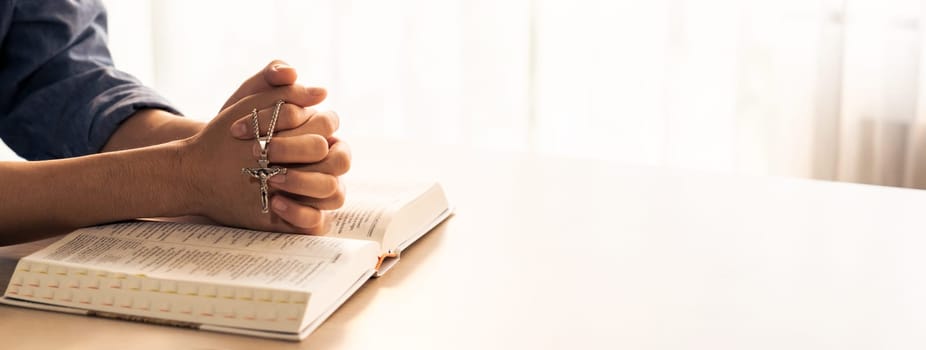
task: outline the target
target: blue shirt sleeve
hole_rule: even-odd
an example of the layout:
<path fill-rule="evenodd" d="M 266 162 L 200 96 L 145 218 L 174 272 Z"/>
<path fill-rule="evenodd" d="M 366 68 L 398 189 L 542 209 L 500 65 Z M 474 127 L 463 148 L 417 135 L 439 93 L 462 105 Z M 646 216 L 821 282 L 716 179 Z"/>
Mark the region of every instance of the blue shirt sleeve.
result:
<path fill-rule="evenodd" d="M 130 75 L 115 69 L 106 42 L 106 13 L 99 0 L 73 1 L 30 0 L 25 1 L 1 0 L 0 5 L 0 124 L 0 138 L 21 157 L 31 160 L 40 160 L 80 156 L 99 152 L 121 123 L 140 109 L 157 108 L 179 114 L 165 99 Z"/>

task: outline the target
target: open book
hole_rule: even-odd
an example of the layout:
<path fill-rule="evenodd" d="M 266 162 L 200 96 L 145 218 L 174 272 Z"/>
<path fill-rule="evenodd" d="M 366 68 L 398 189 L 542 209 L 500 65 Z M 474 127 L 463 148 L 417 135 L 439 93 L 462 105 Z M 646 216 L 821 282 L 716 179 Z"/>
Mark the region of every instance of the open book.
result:
<path fill-rule="evenodd" d="M 346 206 L 334 212 L 328 235 L 322 236 L 294 235 L 199 224 L 151 221 L 134 221 L 79 229 L 41 250 L 19 260 L 1 303 L 48 310 L 112 317 L 280 339 L 301 340 L 310 334 L 372 275 L 384 273 L 395 264 L 404 249 L 450 215 L 451 209 L 439 183 L 415 186 L 352 185 Z"/>

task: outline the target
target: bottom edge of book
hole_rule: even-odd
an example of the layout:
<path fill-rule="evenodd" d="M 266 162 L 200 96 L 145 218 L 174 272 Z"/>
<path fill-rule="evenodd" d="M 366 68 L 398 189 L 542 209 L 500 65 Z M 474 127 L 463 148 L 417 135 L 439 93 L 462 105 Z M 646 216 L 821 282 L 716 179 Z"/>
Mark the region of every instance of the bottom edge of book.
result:
<path fill-rule="evenodd" d="M 267 338 L 296 341 L 300 340 L 300 333 L 294 333 L 267 331 L 254 329 L 249 329 L 179 321 L 167 319 L 133 315 L 76 308 L 42 303 L 3 296 L 0 299 L 0 304 L 3 304 L 46 311 L 51 311 L 79 315 L 130 321 L 158 325 L 235 334 L 247 335 Z"/>
<path fill-rule="evenodd" d="M 259 337 L 263 338 L 294 341 L 303 340 L 323 323 L 345 302 L 374 274 L 375 270 L 369 270 L 363 275 L 321 315 L 298 332 L 283 332 L 225 326 L 219 325 L 197 323 L 150 317 L 92 310 L 44 303 L 14 298 L 7 296 L 0 296 L 0 304 L 41 310 L 58 312 L 78 315 L 99 317 L 168 326 L 224 333 Z"/>

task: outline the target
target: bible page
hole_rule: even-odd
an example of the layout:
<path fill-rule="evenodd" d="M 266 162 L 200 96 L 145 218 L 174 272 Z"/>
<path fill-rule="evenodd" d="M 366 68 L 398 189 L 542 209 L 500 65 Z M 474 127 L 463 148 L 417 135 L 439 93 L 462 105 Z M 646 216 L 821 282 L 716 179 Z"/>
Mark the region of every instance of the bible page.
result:
<path fill-rule="evenodd" d="M 342 259 L 372 258 L 377 255 L 378 245 L 368 242 L 302 235 L 264 232 L 227 227 L 167 222 L 127 222 L 80 229 L 55 243 L 25 258 L 32 261 L 141 275 L 166 279 L 211 282 L 248 286 L 257 286 L 287 289 L 304 288 L 327 269 L 336 268 Z"/>
<path fill-rule="evenodd" d="M 413 199 L 427 186 L 420 184 L 406 184 L 359 182 L 350 182 L 347 188 L 349 199 L 342 208 L 329 212 L 330 222 L 326 236 L 367 240 L 381 242 L 394 212 Z"/>

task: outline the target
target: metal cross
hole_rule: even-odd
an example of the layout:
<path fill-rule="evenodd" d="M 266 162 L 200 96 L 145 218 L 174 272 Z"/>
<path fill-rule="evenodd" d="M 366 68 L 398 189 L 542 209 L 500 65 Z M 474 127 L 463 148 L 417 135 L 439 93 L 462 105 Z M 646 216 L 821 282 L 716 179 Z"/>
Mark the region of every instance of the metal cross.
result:
<path fill-rule="evenodd" d="M 270 142 L 272 138 L 281 107 L 285 102 L 279 99 L 275 104 L 269 127 L 266 136 L 261 136 L 258 120 L 258 111 L 255 107 L 251 113 L 252 126 L 260 149 L 260 153 L 258 161 L 259 167 L 255 168 L 242 168 L 242 173 L 258 179 L 260 188 L 261 213 L 269 213 L 269 190 L 267 182 L 271 177 L 280 174 L 286 174 L 287 169 L 279 167 L 270 167 L 268 155 Z"/>
<path fill-rule="evenodd" d="M 287 170 L 286 168 L 276 167 L 268 167 L 261 161 L 261 167 L 255 168 L 242 168 L 242 173 L 258 179 L 260 183 L 260 199 L 262 208 L 261 213 L 269 213 L 269 190 L 267 182 L 272 177 L 279 174 L 286 174 Z"/>

